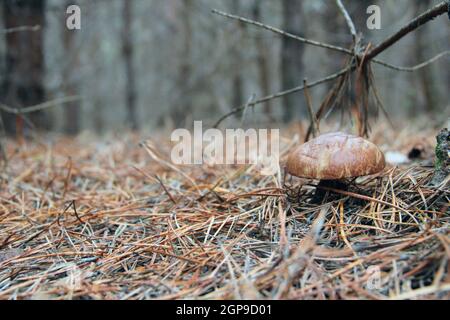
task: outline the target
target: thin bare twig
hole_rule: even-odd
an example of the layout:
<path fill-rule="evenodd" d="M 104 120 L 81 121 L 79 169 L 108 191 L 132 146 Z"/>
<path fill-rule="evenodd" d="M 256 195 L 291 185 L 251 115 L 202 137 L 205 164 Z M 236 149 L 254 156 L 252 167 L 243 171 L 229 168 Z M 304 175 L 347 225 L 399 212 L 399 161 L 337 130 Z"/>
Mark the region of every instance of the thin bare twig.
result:
<path fill-rule="evenodd" d="M 154 175 L 154 176 L 158 181 L 164 190 L 165 192 L 173 203 L 176 204 L 177 204 L 177 203 L 172 195 L 158 175 Z"/>
<path fill-rule="evenodd" d="M 260 22 L 239 16 L 227 13 L 214 9 L 211 11 L 216 14 L 248 24 L 256 26 L 270 31 L 283 36 L 294 39 L 301 42 L 315 46 L 324 48 L 348 54 L 352 54 L 352 51 L 344 48 L 329 44 L 301 37 L 284 31 L 275 27 L 264 24 Z"/>
<path fill-rule="evenodd" d="M 305 77 L 303 84 L 305 88 L 304 90 L 305 98 L 310 118 L 310 125 L 313 129 L 312 132 L 314 138 L 319 132 L 319 126 L 318 121 L 313 110 L 312 101 L 312 99 L 309 93 L 307 82 L 307 80 Z"/>
<path fill-rule="evenodd" d="M 81 99 L 80 96 L 68 96 L 70 97 L 65 97 L 56 99 L 36 105 L 28 107 L 22 108 L 14 108 L 7 106 L 3 104 L 0 104 L 0 110 L 11 114 L 20 115 L 36 112 L 40 111 L 60 105 L 66 104 L 72 102 L 78 101 Z"/>
<path fill-rule="evenodd" d="M 406 68 L 398 67 L 374 58 L 377 55 L 394 43 L 394 40 L 391 44 L 392 39 L 399 39 L 419 26 L 413 25 L 418 23 L 422 24 L 432 19 L 447 10 L 447 5 L 443 3 L 421 15 L 415 19 L 393 36 L 385 41 L 365 55 L 365 63 L 373 62 L 389 68 L 404 71 L 415 71 L 433 62 L 447 54 L 447 53 L 440 54 L 425 62 L 410 68 Z M 212 9 L 213 13 L 248 24 L 256 26 L 270 31 L 299 41 L 308 44 L 317 46 L 348 54 L 353 54 L 352 50 L 300 37 L 271 26 L 239 16 Z M 254 106 L 263 103 L 267 101 L 285 96 L 305 89 L 304 85 L 261 98 L 242 106 L 237 107 L 221 117 L 212 127 L 217 127 L 226 119 L 231 116 L 244 110 L 248 107 Z M 357 42 L 356 29 L 347 11 L 340 0 L 336 0 L 337 4 L 344 16 L 354 39 Z M 309 88 L 338 78 L 354 67 L 350 66 L 336 73 L 309 84 Z M 355 42 L 355 46 L 358 44 Z"/>
<path fill-rule="evenodd" d="M 256 100 L 248 104 L 237 107 L 221 117 L 214 125 L 213 127 L 216 128 L 226 119 L 231 116 L 242 111 L 247 107 L 258 105 L 267 101 L 279 98 L 305 89 L 304 85 L 302 85 L 297 87 L 284 91 L 264 97 Z M 337 72 L 326 77 L 320 79 L 316 81 L 309 83 L 306 87 L 310 88 L 324 83 L 338 78 L 345 74 L 354 67 L 353 66 L 349 66 Z"/>
<path fill-rule="evenodd" d="M 411 67 L 404 67 L 398 66 L 381 61 L 378 60 L 378 64 L 379 64 L 385 67 L 398 71 L 409 72 L 413 72 L 423 68 L 427 66 L 441 58 L 447 55 L 450 55 L 450 51 L 444 51 L 429 59 L 423 62 Z"/>
<path fill-rule="evenodd" d="M 448 9 L 448 4 L 444 1 L 429 10 L 415 18 L 402 28 L 394 34 L 389 37 L 371 50 L 368 54 L 366 58 L 367 60 L 371 60 L 391 46 L 409 33 L 413 31 L 429 21 L 432 20 L 440 15 L 447 13 Z"/>
<path fill-rule="evenodd" d="M 275 27 L 256 21 L 250 19 L 235 15 L 227 13 L 214 9 L 213 8 L 212 12 L 219 15 L 242 22 L 242 23 L 249 24 L 254 26 L 259 27 L 277 34 L 308 44 L 332 50 L 350 55 L 354 55 L 353 51 L 345 48 L 325 43 L 314 40 L 304 38 L 284 31 Z M 389 67 L 389 64 L 377 59 L 372 59 L 373 62 L 384 66 Z"/>
<path fill-rule="evenodd" d="M 337 5 L 339 9 L 343 15 L 346 21 L 347 25 L 348 26 L 353 39 L 354 44 L 356 44 L 357 36 L 357 32 L 354 24 L 348 12 L 345 7 L 341 1 L 342 0 L 335 0 Z"/>
<path fill-rule="evenodd" d="M 28 31 L 35 32 L 41 30 L 41 26 L 40 25 L 36 25 L 34 26 L 22 26 L 0 30 L 0 33 L 3 34 L 8 34 L 17 32 L 21 32 Z"/>

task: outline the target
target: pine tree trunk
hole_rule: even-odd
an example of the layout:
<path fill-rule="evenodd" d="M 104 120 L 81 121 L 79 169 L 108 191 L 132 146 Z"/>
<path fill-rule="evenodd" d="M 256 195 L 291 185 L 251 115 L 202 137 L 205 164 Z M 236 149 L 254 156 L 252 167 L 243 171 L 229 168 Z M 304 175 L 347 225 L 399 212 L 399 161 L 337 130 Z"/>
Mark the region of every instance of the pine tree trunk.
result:
<path fill-rule="evenodd" d="M 43 38 L 43 33 L 45 21 L 45 0 L 35 0 L 31 1 L 23 0 L 16 1 L 2 1 L 4 18 L 3 16 L 4 25 L 3 29 L 10 30 L 18 27 L 29 26 L 27 27 L 38 26 L 42 27 L 38 31 L 31 30 L 7 32 L 5 36 L 6 52 L 6 64 L 4 79 L 0 89 L 0 101 L 6 105 L 17 109 L 38 104 L 44 102 L 45 98 L 45 91 L 43 83 L 44 73 Z M 24 124 L 23 119 L 14 115 L 8 114 L 1 112 L 6 130 L 9 134 L 19 131 Z M 50 125 L 50 119 L 45 117 L 42 112 L 37 112 L 27 116 L 33 126 L 40 128 L 48 128 Z"/>
<path fill-rule="evenodd" d="M 66 55 L 71 57 L 70 61 L 68 61 L 70 67 L 65 69 L 63 80 L 63 90 L 65 96 L 73 96 L 79 94 L 79 89 L 76 83 L 74 83 L 75 79 L 70 75 L 74 70 L 78 70 L 79 60 L 78 56 L 73 56 L 75 51 L 75 37 L 79 31 L 65 28 L 63 35 L 63 42 Z M 80 114 L 81 110 L 79 100 L 74 102 L 71 102 L 64 106 L 64 115 L 65 119 L 64 126 L 64 132 L 68 134 L 77 134 L 80 129 Z M 66 7 L 68 7 L 72 2 L 67 0 Z"/>
<path fill-rule="evenodd" d="M 282 89 L 289 89 L 301 85 L 304 77 L 303 64 L 304 44 L 289 38 L 284 37 L 282 41 L 282 59 L 281 63 L 282 85 Z M 300 36 L 304 35 L 304 29 L 302 15 L 302 0 L 282 0 L 284 24 L 283 30 Z M 283 121 L 288 122 L 295 118 L 296 115 L 305 114 L 304 99 L 301 93 L 297 93 L 286 96 L 283 100 L 284 108 Z"/>
<path fill-rule="evenodd" d="M 131 127 L 134 130 L 138 129 L 138 124 L 136 110 L 136 100 L 135 75 L 133 65 L 133 57 L 134 53 L 133 46 L 132 19 L 133 19 L 132 12 L 132 6 L 133 2 L 128 0 L 123 1 L 124 6 L 123 11 L 123 32 L 122 36 L 123 46 L 123 56 L 125 65 L 126 79 L 126 95 L 127 115 L 128 123 Z"/>
<path fill-rule="evenodd" d="M 244 103 L 243 92 L 243 82 L 240 68 L 233 68 L 232 85 L 232 107 L 236 107 L 241 105 Z M 231 54 L 233 58 L 232 59 L 236 64 L 240 63 L 241 59 L 240 49 L 236 44 L 232 50 Z M 232 0 L 231 5 L 231 10 L 234 14 L 240 12 L 239 0 Z M 237 25 L 237 28 L 241 28 L 241 25 Z"/>
<path fill-rule="evenodd" d="M 432 70 L 432 66 L 421 69 L 417 74 L 420 85 L 421 90 L 424 98 L 424 108 L 422 109 L 431 114 L 435 109 L 437 105 L 438 97 L 438 93 L 434 85 Z M 415 33 L 416 37 L 415 46 L 414 48 L 415 52 L 415 60 L 418 62 L 426 61 L 429 55 L 426 53 L 429 51 L 427 47 L 430 45 L 428 39 L 426 38 L 427 34 L 426 25 L 424 27 L 417 29 Z M 431 0 L 416 0 L 417 12 L 421 12 L 431 7 Z"/>
<path fill-rule="evenodd" d="M 256 40 L 257 57 L 259 72 L 259 83 L 262 94 L 262 96 L 268 96 L 270 93 L 270 80 L 269 73 L 270 75 L 269 64 L 267 54 L 267 47 L 266 47 L 263 39 L 259 36 L 257 36 L 255 42 Z M 253 16 L 254 20 L 259 21 L 261 20 L 260 5 L 262 4 L 259 2 L 255 2 L 253 9 Z M 264 112 L 269 119 L 269 120 L 273 120 L 271 113 L 272 111 L 272 103 L 273 102 L 269 101 L 264 104 Z"/>
<path fill-rule="evenodd" d="M 179 30 L 182 34 L 182 40 L 180 56 L 180 63 L 178 77 L 177 81 L 179 90 L 185 93 L 183 97 L 178 101 L 171 113 L 172 119 L 176 127 L 184 127 L 187 125 L 186 120 L 186 116 L 192 109 L 192 97 L 191 90 L 189 87 L 189 81 L 192 75 L 192 67 L 191 63 L 192 53 L 192 32 L 191 17 L 193 9 L 193 0 L 183 0 L 180 6 L 179 18 L 180 20 Z"/>

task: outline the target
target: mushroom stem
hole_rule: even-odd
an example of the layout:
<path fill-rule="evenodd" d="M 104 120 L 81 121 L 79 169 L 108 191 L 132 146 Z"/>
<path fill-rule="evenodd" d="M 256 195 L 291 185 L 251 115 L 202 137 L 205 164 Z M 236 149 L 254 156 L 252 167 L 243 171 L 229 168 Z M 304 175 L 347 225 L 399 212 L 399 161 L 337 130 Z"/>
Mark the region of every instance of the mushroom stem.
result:
<path fill-rule="evenodd" d="M 313 203 L 321 203 L 324 198 L 329 191 L 324 189 L 324 187 L 327 188 L 337 189 L 344 190 L 344 191 L 348 190 L 348 183 L 344 180 L 320 180 L 319 183 L 316 188 L 316 191 L 312 200 Z"/>

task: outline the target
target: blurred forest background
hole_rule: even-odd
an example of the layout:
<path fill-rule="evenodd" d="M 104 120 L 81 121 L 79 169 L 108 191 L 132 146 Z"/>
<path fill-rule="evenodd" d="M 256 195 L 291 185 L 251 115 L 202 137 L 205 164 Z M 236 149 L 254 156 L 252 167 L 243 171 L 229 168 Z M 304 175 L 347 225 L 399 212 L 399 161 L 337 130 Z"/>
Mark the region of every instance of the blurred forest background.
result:
<path fill-rule="evenodd" d="M 301 85 L 305 77 L 312 82 L 340 69 L 347 59 L 345 55 L 324 49 L 305 45 L 252 26 L 247 26 L 211 13 L 213 8 L 261 21 L 301 36 L 349 48 L 352 42 L 347 26 L 334 1 L 324 0 L 83 0 L 76 1 L 56 0 L 2 0 L 0 8 L 0 98 L 2 104 L 15 108 L 21 108 L 68 96 L 79 96 L 80 100 L 27 116 L 38 127 L 58 132 L 75 133 L 85 130 L 101 132 L 135 129 L 152 130 L 162 127 L 190 127 L 195 119 L 212 125 L 222 114 L 254 97 L 259 97 Z M 373 65 L 379 92 L 390 115 L 408 118 L 424 114 L 432 120 L 444 119 L 450 115 L 449 88 L 450 80 L 449 55 L 425 68 L 413 73 L 395 71 Z M 366 42 L 378 43 L 420 13 L 441 1 L 435 0 L 360 0 L 344 1 L 358 29 L 364 33 Z M 439 18 L 407 36 L 380 56 L 384 61 L 401 66 L 410 66 L 422 62 L 443 51 L 450 49 L 449 19 Z M 252 116 L 256 122 L 287 122 L 307 116 L 304 94 L 300 92 L 285 98 L 271 101 L 256 108 Z M 72 4 L 81 6 L 81 30 L 66 29 L 67 7 Z M 372 3 L 381 7 L 381 30 L 368 30 L 366 9 Z M 332 84 L 326 84 L 310 89 L 316 109 Z M 2 112 L 6 130 L 13 133 L 17 124 L 15 116 Z M 41 26 L 35 29 L 16 32 L 7 31 L 24 26 Z"/>

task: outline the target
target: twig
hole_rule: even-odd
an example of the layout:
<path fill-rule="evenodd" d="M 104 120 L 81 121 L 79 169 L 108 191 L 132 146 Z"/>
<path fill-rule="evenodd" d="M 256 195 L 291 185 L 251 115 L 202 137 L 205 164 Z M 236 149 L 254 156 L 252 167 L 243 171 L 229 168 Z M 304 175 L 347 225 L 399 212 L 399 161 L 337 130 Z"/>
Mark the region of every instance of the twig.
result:
<path fill-rule="evenodd" d="M 409 211 L 401 207 L 391 203 L 381 200 L 367 196 L 351 192 L 333 188 L 321 186 L 317 186 L 317 188 L 322 189 L 327 191 L 331 191 L 340 194 L 363 200 L 370 202 L 375 202 L 384 205 L 392 207 L 401 211 L 409 215 L 410 215 Z"/>
<path fill-rule="evenodd" d="M 283 36 L 294 39 L 301 42 L 306 43 L 311 45 L 328 49 L 348 54 L 352 54 L 352 51 L 345 48 L 340 47 L 333 45 L 305 38 L 289 33 L 275 27 L 264 24 L 260 22 L 245 18 L 240 16 L 234 15 L 214 9 L 211 11 L 216 14 L 248 24 L 256 26 L 270 31 Z"/>
<path fill-rule="evenodd" d="M 352 55 L 355 53 L 353 51 L 345 48 L 325 43 L 305 38 L 289 33 L 277 28 L 263 23 L 239 16 L 223 12 L 219 10 L 213 9 L 212 12 L 216 14 L 248 24 L 256 26 L 286 37 L 308 44 L 328 49 L 347 54 Z M 351 33 L 354 40 L 355 48 L 356 50 L 357 40 L 357 36 L 356 29 L 352 20 L 347 11 L 343 5 L 341 1 L 336 0 L 340 9 L 344 16 L 349 27 Z M 400 71 L 414 71 L 421 68 L 420 65 L 410 68 L 404 68 L 393 65 L 378 59 L 373 58 L 368 55 L 365 59 L 372 61 L 372 62 L 388 68 Z M 439 59 L 441 56 L 435 58 Z M 436 61 L 434 60 L 429 63 Z"/>
<path fill-rule="evenodd" d="M 305 88 L 304 90 L 305 98 L 307 106 L 311 124 L 309 125 L 313 128 L 312 133 L 314 138 L 318 132 L 319 134 L 319 125 L 317 119 L 313 110 L 312 101 L 311 97 L 309 93 L 307 82 L 307 80 L 305 77 L 303 84 Z"/>
<path fill-rule="evenodd" d="M 387 120 L 392 130 L 393 129 L 394 131 L 395 126 L 390 118 L 384 105 L 381 99 L 375 84 L 375 81 L 373 73 L 371 68 L 369 65 L 369 72 L 368 72 L 370 88 L 371 88 L 376 102 Z"/>
<path fill-rule="evenodd" d="M 68 205 L 67 205 L 62 213 L 58 215 L 58 217 L 56 221 L 58 225 L 60 224 L 60 220 L 61 216 L 65 214 L 71 206 L 73 208 L 75 217 L 76 217 L 77 221 L 79 221 L 81 224 L 85 224 L 84 223 L 79 216 L 77 211 L 76 209 L 76 205 L 75 200 L 71 200 Z"/>
<path fill-rule="evenodd" d="M 345 90 L 346 84 L 350 75 L 349 76 L 349 72 L 345 74 L 337 81 L 333 87 L 327 94 L 316 113 L 316 119 L 318 119 L 318 123 L 324 117 L 326 118 L 327 116 L 333 109 L 340 100 L 341 100 Z M 304 140 L 306 142 L 308 141 L 313 129 L 310 125 Z M 356 67 L 354 64 L 349 71 Z"/>
<path fill-rule="evenodd" d="M 56 106 L 66 104 L 72 102 L 79 101 L 81 98 L 78 96 L 68 96 L 70 97 L 65 97 L 56 99 L 36 105 L 28 107 L 22 108 L 14 108 L 7 106 L 3 104 L 0 104 L 0 110 L 11 114 L 20 115 L 36 112 Z"/>
<path fill-rule="evenodd" d="M 141 142 L 140 145 L 144 148 L 151 158 L 161 165 L 174 171 L 180 174 L 189 181 L 199 194 L 200 196 L 201 194 L 200 190 L 198 187 L 195 181 L 191 177 L 181 170 L 179 169 L 174 165 L 173 165 L 169 162 L 159 157 L 156 153 L 153 146 L 150 143 L 150 141 L 144 141 L 146 142 Z"/>
<path fill-rule="evenodd" d="M 33 26 L 21 26 L 7 29 L 1 30 L 0 31 L 1 34 L 8 34 L 18 32 L 30 31 L 33 32 L 39 31 L 41 28 L 41 26 L 40 25 L 37 25 Z"/>
<path fill-rule="evenodd" d="M 154 175 L 154 176 L 158 181 L 164 190 L 165 192 L 173 203 L 176 205 L 177 203 L 169 191 L 166 187 L 163 182 L 158 175 Z"/>
<path fill-rule="evenodd" d="M 443 57 L 447 55 L 450 55 L 450 51 L 444 51 L 429 59 L 421 63 L 411 67 L 404 67 L 398 66 L 391 64 L 378 60 L 377 59 L 377 63 L 388 68 L 398 71 L 411 72 L 413 72 L 425 67 Z"/>
<path fill-rule="evenodd" d="M 246 108 L 260 104 L 270 100 L 276 99 L 305 89 L 305 85 L 303 85 L 284 91 L 264 97 L 256 100 L 248 104 L 237 107 L 221 117 L 212 127 L 217 128 L 220 124 L 222 122 L 229 117 L 235 114 L 240 112 Z M 310 88 L 321 84 L 335 79 L 340 77 L 346 73 L 353 68 L 353 66 L 349 66 L 337 72 L 326 77 L 320 79 L 314 82 L 309 83 L 306 88 Z"/>
<path fill-rule="evenodd" d="M 248 99 L 246 105 L 245 103 L 244 109 L 242 114 L 241 123 L 241 127 L 244 127 L 245 119 L 247 111 L 250 106 L 251 102 L 255 99 L 255 94 L 252 94 Z"/>
<path fill-rule="evenodd" d="M 354 44 L 356 44 L 357 36 L 357 34 L 355 26 L 348 12 L 345 7 L 341 1 L 342 0 L 335 0 L 337 5 L 339 9 L 343 15 L 346 21 L 347 25 L 348 26 L 353 39 Z"/>
<path fill-rule="evenodd" d="M 433 19 L 442 14 L 447 13 L 448 8 L 448 4 L 444 1 L 431 9 L 420 15 L 411 21 L 394 34 L 392 35 L 382 42 L 369 52 L 366 58 L 368 60 L 372 59 L 391 46 L 409 33 L 413 31 L 429 21 Z"/>

